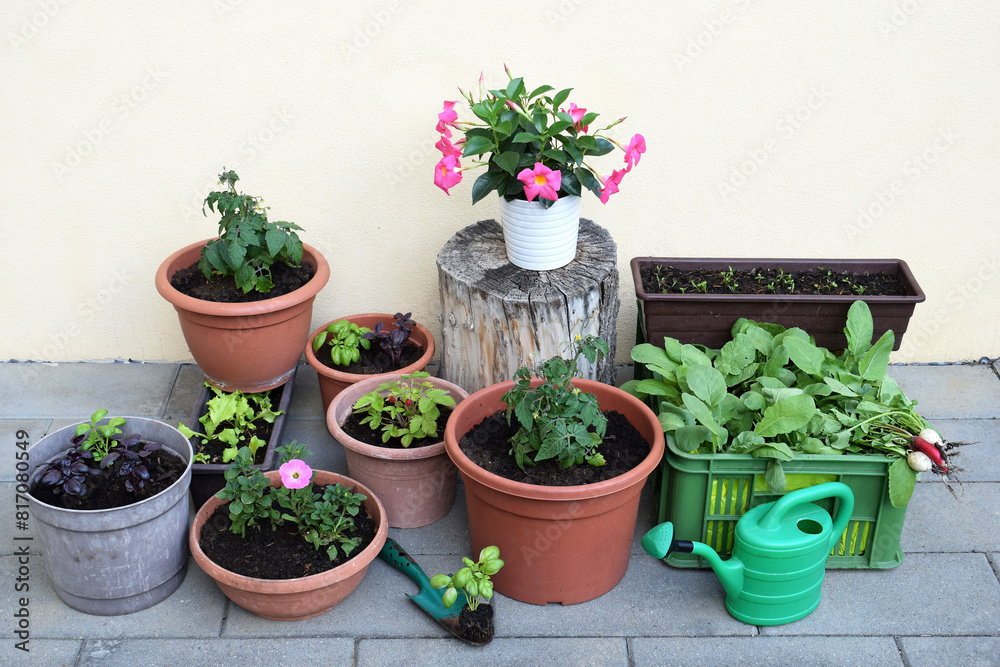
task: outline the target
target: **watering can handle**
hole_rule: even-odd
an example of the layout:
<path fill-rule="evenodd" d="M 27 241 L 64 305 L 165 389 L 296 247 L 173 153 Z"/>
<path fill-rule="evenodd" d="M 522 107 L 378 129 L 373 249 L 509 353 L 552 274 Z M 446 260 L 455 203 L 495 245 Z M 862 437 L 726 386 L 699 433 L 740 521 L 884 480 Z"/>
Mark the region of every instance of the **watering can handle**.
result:
<path fill-rule="evenodd" d="M 799 505 L 832 497 L 840 499 L 840 505 L 837 515 L 834 519 L 831 540 L 831 549 L 834 542 L 839 539 L 841 535 L 846 528 L 852 514 L 854 506 L 854 494 L 847 485 L 840 482 L 829 482 L 793 491 L 781 497 L 760 521 L 759 526 L 765 529 L 773 529 L 778 527 L 789 510 Z"/>

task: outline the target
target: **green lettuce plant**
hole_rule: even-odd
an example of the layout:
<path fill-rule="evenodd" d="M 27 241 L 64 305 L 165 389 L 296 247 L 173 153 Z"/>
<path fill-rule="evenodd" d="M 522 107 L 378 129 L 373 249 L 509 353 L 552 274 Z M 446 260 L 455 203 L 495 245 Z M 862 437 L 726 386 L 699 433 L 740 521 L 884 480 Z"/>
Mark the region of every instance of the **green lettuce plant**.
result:
<path fill-rule="evenodd" d="M 267 444 L 253 433 L 255 427 L 254 422 L 261 420 L 273 424 L 275 419 L 284 412 L 273 410 L 269 392 L 252 393 L 248 394 L 239 391 L 224 392 L 206 382 L 205 385 L 216 394 L 207 403 L 207 412 L 199 420 L 204 429 L 204 433 L 196 432 L 182 423 L 177 427 L 187 438 L 196 437 L 201 438 L 201 446 L 215 439 L 229 445 L 223 452 L 223 463 L 229 463 L 236 457 L 238 449 L 245 444 L 250 450 L 251 456 L 255 457 L 258 449 Z M 201 462 L 207 462 L 207 458 L 199 453 L 202 458 Z"/>

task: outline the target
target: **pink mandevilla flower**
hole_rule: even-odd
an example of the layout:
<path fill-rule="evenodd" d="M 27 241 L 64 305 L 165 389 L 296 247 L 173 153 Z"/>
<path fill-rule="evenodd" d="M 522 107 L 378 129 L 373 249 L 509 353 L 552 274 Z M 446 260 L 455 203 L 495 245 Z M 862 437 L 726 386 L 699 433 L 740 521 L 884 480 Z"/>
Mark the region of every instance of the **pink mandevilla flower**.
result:
<path fill-rule="evenodd" d="M 452 134 L 447 130 L 447 126 L 456 127 L 455 122 L 458 117 L 457 113 L 453 108 L 457 101 L 443 101 L 444 108 L 442 112 L 437 115 L 439 119 L 435 130 L 443 134 L 447 132 L 449 138 Z"/>
<path fill-rule="evenodd" d="M 459 161 L 456 155 L 446 155 L 437 164 L 435 168 L 434 184 L 443 190 L 450 196 L 449 188 L 458 184 L 462 179 L 462 175 Z"/>
<path fill-rule="evenodd" d="M 533 169 L 526 168 L 519 173 L 517 177 L 524 185 L 524 191 L 528 202 L 533 201 L 535 197 L 558 201 L 558 191 L 561 186 L 561 172 L 552 170 L 541 163 L 536 161 Z"/>
<path fill-rule="evenodd" d="M 568 113 L 573 121 L 575 127 L 579 133 L 586 134 L 590 126 L 581 126 L 582 120 L 586 113 L 587 109 L 585 108 L 580 108 L 574 103 L 570 103 L 570 107 L 569 111 L 562 109 L 559 110 Z"/>
<path fill-rule="evenodd" d="M 630 171 L 632 167 L 638 163 L 642 153 L 646 152 L 646 143 L 644 137 L 640 134 L 635 134 L 625 148 L 625 155 L 626 171 Z"/>
<path fill-rule="evenodd" d="M 303 488 L 309 484 L 312 476 L 312 469 L 300 459 L 293 459 L 280 466 L 279 471 L 282 483 L 286 488 L 293 489 L 298 489 Z"/>
<path fill-rule="evenodd" d="M 611 175 L 604 179 L 604 187 L 601 192 L 600 201 L 605 205 L 608 201 L 610 195 L 619 192 L 619 185 L 627 171 L 628 170 L 623 169 L 621 170 L 614 170 Z"/>
<path fill-rule="evenodd" d="M 450 142 L 449 138 L 442 135 L 442 136 L 435 146 L 445 157 L 451 155 L 460 159 L 462 151 L 458 149 Z"/>

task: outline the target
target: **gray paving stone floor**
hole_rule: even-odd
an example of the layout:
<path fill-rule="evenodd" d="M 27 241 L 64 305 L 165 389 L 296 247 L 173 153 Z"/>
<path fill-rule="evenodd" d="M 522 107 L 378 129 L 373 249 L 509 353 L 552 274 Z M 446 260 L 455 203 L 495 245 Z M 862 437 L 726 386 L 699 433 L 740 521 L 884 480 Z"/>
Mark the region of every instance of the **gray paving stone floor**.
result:
<path fill-rule="evenodd" d="M 469 647 L 448 636 L 434 621 L 405 598 L 413 583 L 377 559 L 360 585 L 340 606 L 318 617 L 293 623 L 264 620 L 231 603 L 192 560 L 181 588 L 157 606 L 128 616 L 101 617 L 75 612 L 60 601 L 46 573 L 43 553 L 30 530 L 17 530 L 14 519 L 18 479 L 14 456 L 17 440 L 37 441 L 46 433 L 87 417 L 100 406 L 115 414 L 156 417 L 174 424 L 189 418 L 202 377 L 192 364 L 0 364 L 0 450 L 7 462 L 0 466 L 0 493 L 12 515 L 0 524 L 0 609 L 3 624 L 0 665 L 270 664 L 393 665 L 469 664 L 474 665 L 914 665 L 1000 665 L 1000 462 L 1000 364 L 891 366 L 890 372 L 948 440 L 962 443 L 954 460 L 958 475 L 950 481 L 924 476 L 910 502 L 901 542 L 907 557 L 893 570 L 828 570 L 819 608 L 800 622 L 763 628 L 738 622 L 726 612 L 722 587 L 711 571 L 675 569 L 645 555 L 638 540 L 656 521 L 649 484 L 644 491 L 628 572 L 617 588 L 596 600 L 572 606 L 524 604 L 498 594 L 495 598 L 497 638 L 487 647 Z M 326 429 L 315 372 L 300 365 L 283 440 L 309 443 L 311 466 L 347 474 L 343 450 Z M 470 547 L 463 486 L 448 516 L 428 527 L 389 531 L 428 572 L 452 571 Z M 30 612 L 28 653 L 17 648 L 17 611 L 26 595 Z M 25 560 L 30 571 L 30 592 L 14 590 Z"/>

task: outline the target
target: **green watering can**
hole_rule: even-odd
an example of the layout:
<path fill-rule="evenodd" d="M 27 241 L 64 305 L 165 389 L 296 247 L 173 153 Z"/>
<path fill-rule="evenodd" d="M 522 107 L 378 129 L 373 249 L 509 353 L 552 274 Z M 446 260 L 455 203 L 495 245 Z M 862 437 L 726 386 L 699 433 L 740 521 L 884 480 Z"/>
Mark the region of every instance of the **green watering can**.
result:
<path fill-rule="evenodd" d="M 830 482 L 790 492 L 776 501 L 755 507 L 743 515 L 736 525 L 732 557 L 724 562 L 713 549 L 704 543 L 673 540 L 673 525 L 667 522 L 654 527 L 641 540 L 647 553 L 661 560 L 672 552 L 693 553 L 706 559 L 716 573 L 726 592 L 726 608 L 733 617 L 746 623 L 763 626 L 786 624 L 804 618 L 819 605 L 827 558 L 845 529 L 853 511 L 854 497 L 849 487 L 839 482 Z M 834 497 L 840 500 L 836 519 L 812 502 Z"/>

